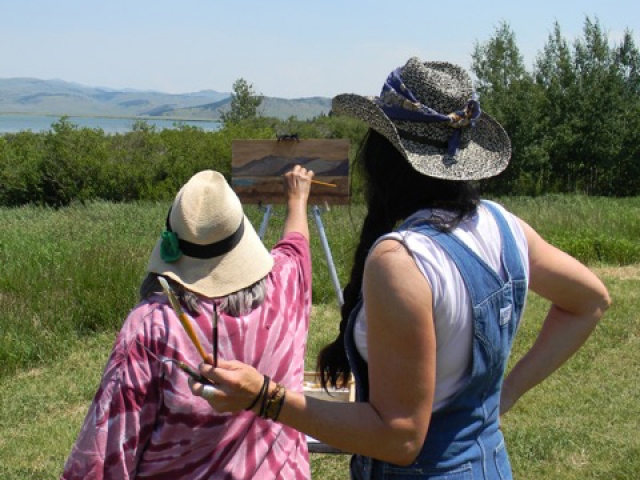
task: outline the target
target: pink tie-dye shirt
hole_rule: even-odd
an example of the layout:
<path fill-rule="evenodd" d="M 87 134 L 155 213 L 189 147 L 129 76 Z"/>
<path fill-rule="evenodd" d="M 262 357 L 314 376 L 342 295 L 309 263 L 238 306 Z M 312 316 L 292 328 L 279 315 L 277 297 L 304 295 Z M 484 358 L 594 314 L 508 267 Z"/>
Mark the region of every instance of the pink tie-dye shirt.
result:
<path fill-rule="evenodd" d="M 191 394 L 185 373 L 170 363 L 162 363 L 148 354 L 138 341 L 159 356 L 181 360 L 195 367 L 202 361 L 177 317 L 162 296 L 140 304 L 130 312 L 117 338 L 97 392 L 60 478 L 65 480 L 140 479 L 172 480 L 187 479 L 309 479 L 310 475 L 308 454 L 305 436 L 291 428 L 258 417 L 251 411 L 234 415 L 215 413 L 206 401 Z M 276 264 L 268 277 L 267 295 L 264 303 L 247 315 L 236 318 L 221 313 L 219 319 L 219 356 L 224 359 L 236 359 L 249 364 L 295 391 L 302 391 L 304 362 L 311 304 L 311 262 L 308 241 L 298 233 L 290 233 L 271 250 Z M 202 301 L 203 314 L 190 318 L 205 351 L 212 352 L 212 302 Z"/>

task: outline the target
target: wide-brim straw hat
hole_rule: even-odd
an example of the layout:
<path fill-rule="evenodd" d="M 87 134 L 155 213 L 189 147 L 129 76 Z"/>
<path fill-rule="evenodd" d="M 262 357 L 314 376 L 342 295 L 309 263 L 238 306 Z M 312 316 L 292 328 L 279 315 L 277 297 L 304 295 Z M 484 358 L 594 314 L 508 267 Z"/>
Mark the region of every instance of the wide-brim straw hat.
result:
<path fill-rule="evenodd" d="M 503 127 L 492 117 L 481 111 L 469 74 L 459 66 L 444 62 L 423 62 L 414 56 L 407 63 L 390 74 L 380 96 L 368 97 L 355 94 L 339 94 L 332 100 L 332 112 L 358 118 L 389 140 L 417 171 L 428 176 L 450 180 L 475 180 L 494 176 L 505 170 L 511 155 L 511 142 Z"/>
<path fill-rule="evenodd" d="M 222 297 L 252 285 L 267 275 L 273 267 L 274 261 L 244 213 L 240 201 L 221 173 L 211 170 L 205 170 L 196 174 L 184 185 L 176 196 L 167 218 L 166 229 L 152 251 L 147 271 L 169 277 L 195 293 L 211 298 Z"/>

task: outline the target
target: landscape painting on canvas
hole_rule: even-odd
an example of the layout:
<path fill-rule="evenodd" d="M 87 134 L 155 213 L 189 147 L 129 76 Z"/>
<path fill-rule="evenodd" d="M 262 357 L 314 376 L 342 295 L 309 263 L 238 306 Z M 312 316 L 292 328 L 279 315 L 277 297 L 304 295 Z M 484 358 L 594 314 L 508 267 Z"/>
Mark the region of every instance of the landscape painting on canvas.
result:
<path fill-rule="evenodd" d="M 314 171 L 314 180 L 321 182 L 312 184 L 309 205 L 332 204 L 347 204 L 349 200 L 349 141 L 325 139 L 293 140 L 236 140 L 232 142 L 232 187 L 243 203 L 264 204 L 284 204 L 282 176 L 297 164 Z"/>

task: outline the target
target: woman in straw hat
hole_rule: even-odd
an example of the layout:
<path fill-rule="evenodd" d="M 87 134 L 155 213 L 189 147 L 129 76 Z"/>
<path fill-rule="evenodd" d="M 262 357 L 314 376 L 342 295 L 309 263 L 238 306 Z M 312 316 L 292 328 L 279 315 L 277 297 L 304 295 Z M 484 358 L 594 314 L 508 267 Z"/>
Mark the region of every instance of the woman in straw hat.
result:
<path fill-rule="evenodd" d="M 264 375 L 239 362 L 225 362 L 216 369 L 203 365 L 200 372 L 217 383 L 218 390 L 208 399 L 215 410 L 237 412 L 258 400 L 252 411 L 268 417 L 277 412 L 279 421 L 354 455 L 350 466 L 353 479 L 420 478 L 475 479 L 509 479 L 512 474 L 498 420 L 523 394 L 557 370 L 585 342 L 611 301 L 602 282 L 581 263 L 544 241 L 529 225 L 496 203 L 479 199 L 475 181 L 500 174 L 510 159 L 510 140 L 500 124 L 481 110 L 468 74 L 460 67 L 442 62 L 422 62 L 415 57 L 390 74 L 379 97 L 371 98 L 348 94 L 335 97 L 332 112 L 360 118 L 370 126 L 359 156 L 367 188 L 367 211 L 344 299 L 339 337 L 321 351 L 318 361 L 324 384 L 342 385 L 354 374 L 357 392 L 357 403 L 325 402 L 283 389 L 271 380 L 266 391 L 261 390 Z M 522 315 L 528 288 L 552 302 L 536 343 L 504 378 L 512 342 Z M 192 390 L 201 395 L 202 385 L 195 382 Z"/>
<path fill-rule="evenodd" d="M 232 416 L 214 412 L 206 401 L 191 394 L 185 372 L 175 365 L 181 361 L 195 368 L 203 360 L 162 291 L 158 278 L 166 278 L 180 299 L 202 349 L 210 353 L 214 349 L 212 320 L 217 317 L 218 359 L 237 359 L 252 365 L 295 392 L 302 391 L 304 359 L 311 303 L 311 265 L 307 216 L 307 201 L 313 172 L 297 166 L 285 178 L 287 211 L 282 238 L 269 254 L 245 216 L 240 201 L 221 174 L 210 170 L 197 173 L 179 191 L 168 214 L 166 226 L 150 257 L 147 276 L 140 289 L 141 302 L 129 314 L 114 345 L 99 388 L 62 474 L 62 479 L 242 479 L 265 478 L 307 479 L 310 475 L 305 436 L 292 428 L 256 417 L 252 412 Z"/>

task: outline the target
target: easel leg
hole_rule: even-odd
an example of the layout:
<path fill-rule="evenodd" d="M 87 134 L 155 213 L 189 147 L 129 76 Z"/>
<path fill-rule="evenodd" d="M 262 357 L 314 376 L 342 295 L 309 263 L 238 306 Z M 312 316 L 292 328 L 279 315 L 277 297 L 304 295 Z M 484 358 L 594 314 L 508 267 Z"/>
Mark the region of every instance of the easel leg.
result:
<path fill-rule="evenodd" d="M 327 262 L 331 278 L 337 297 L 340 308 L 344 304 L 343 296 L 335 266 L 329 244 L 325 232 L 321 216 L 321 212 L 319 207 L 316 204 L 312 209 L 318 231 Z"/>
<path fill-rule="evenodd" d="M 261 225 L 259 231 L 259 238 L 264 241 L 264 236 L 266 232 L 270 217 L 272 213 L 272 205 L 270 204 L 265 207 L 265 211 Z"/>
<path fill-rule="evenodd" d="M 344 304 L 342 291 L 333 259 L 331 251 L 322 221 L 320 208 L 316 205 L 312 209 L 317 228 L 327 263 L 330 275 L 338 301 L 340 308 Z M 265 210 L 259 232 L 259 236 L 261 240 L 264 240 L 264 236 L 272 213 L 272 205 L 270 204 L 265 207 Z"/>

